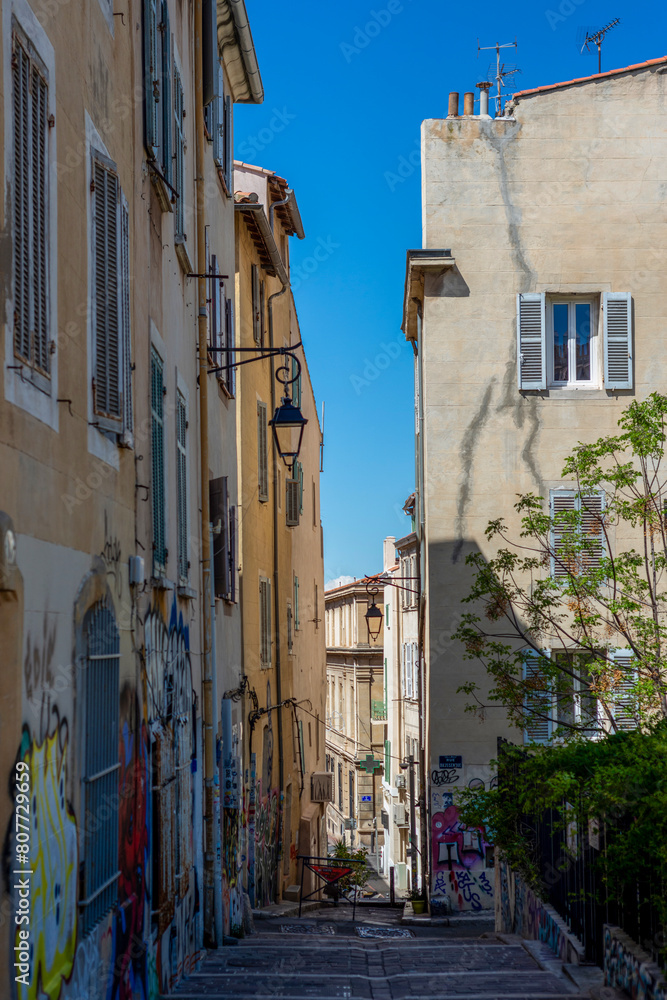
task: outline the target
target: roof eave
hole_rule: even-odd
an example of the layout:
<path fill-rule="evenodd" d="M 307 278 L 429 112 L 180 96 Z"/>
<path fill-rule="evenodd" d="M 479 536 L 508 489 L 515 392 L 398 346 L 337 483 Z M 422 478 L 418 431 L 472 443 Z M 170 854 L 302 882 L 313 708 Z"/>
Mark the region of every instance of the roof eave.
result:
<path fill-rule="evenodd" d="M 277 246 L 262 204 L 258 203 L 235 203 L 235 211 L 248 214 L 253 216 L 257 224 L 264 247 L 277 276 L 283 285 L 289 284 L 289 278 Z"/>
<path fill-rule="evenodd" d="M 402 329 L 408 341 L 416 342 L 418 338 L 418 321 L 419 309 L 423 305 L 424 291 L 424 281 L 426 273 L 442 273 L 455 265 L 455 259 L 451 255 L 451 249 L 420 249 L 407 251 Z"/>
<path fill-rule="evenodd" d="M 232 91 L 232 96 L 235 103 L 262 103 L 264 99 L 264 92 L 255 49 L 244 0 L 217 0 L 218 47 L 226 69 Z"/>

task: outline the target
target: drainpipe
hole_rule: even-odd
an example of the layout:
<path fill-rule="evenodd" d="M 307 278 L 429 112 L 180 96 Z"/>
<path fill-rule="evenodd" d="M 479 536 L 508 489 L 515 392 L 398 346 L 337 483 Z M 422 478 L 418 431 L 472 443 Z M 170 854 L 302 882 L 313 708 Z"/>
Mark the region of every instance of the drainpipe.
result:
<path fill-rule="evenodd" d="M 282 712 L 281 650 L 280 645 L 280 609 L 278 546 L 278 499 L 277 495 L 278 469 L 278 458 L 274 444 L 272 450 L 273 478 L 273 559 L 275 636 L 276 696 L 278 727 L 279 789 L 280 790 L 281 816 L 278 826 L 278 848 L 279 872 L 283 845 L 283 818 L 284 766 Z M 271 350 L 274 346 L 273 305 L 275 299 L 285 294 L 289 286 L 285 282 L 281 289 L 269 296 L 268 303 L 269 329 L 269 346 Z M 276 383 L 273 358 L 271 364 L 271 410 L 274 414 L 276 407 Z M 276 902 L 280 898 L 278 888 L 279 877 L 276 884 Z"/>
<path fill-rule="evenodd" d="M 274 231 L 274 215 L 275 209 L 287 204 L 290 200 L 293 193 L 292 189 L 287 189 L 287 193 L 285 198 L 281 200 L 273 202 L 269 207 L 269 221 L 272 235 Z M 279 295 L 283 293 L 282 292 L 275 293 Z"/>
<path fill-rule="evenodd" d="M 207 311 L 206 279 L 202 277 L 206 270 L 205 225 L 205 183 L 204 158 L 205 148 L 203 86 L 202 0 L 195 0 L 194 18 L 195 36 L 195 89 L 197 268 L 199 382 L 201 545 L 202 587 L 202 714 L 204 741 L 204 856 L 203 865 L 204 939 L 206 947 L 218 947 L 215 932 L 215 884 L 214 775 L 215 771 L 214 720 L 212 662 L 212 635 L 209 597 L 211 588 L 208 405 Z"/>

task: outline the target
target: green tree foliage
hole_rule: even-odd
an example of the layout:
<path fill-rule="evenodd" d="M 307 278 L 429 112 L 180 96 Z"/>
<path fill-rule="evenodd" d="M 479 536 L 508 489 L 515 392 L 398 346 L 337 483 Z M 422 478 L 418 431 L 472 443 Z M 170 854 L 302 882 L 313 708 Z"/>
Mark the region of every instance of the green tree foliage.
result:
<path fill-rule="evenodd" d="M 653 392 L 644 402 L 632 401 L 620 417 L 618 434 L 601 438 L 591 444 L 579 443 L 566 461 L 561 476 L 573 490 L 574 502 L 551 506 L 545 498 L 532 494 L 520 495 L 515 506 L 521 525 L 518 537 L 512 538 L 502 517 L 489 523 L 485 535 L 497 554 L 489 558 L 474 552 L 466 559 L 476 575 L 466 602 L 476 609 L 465 614 L 454 636 L 464 643 L 467 658 L 482 661 L 492 682 L 488 700 L 505 708 L 512 723 L 527 733 L 544 735 L 545 727 L 564 740 L 603 735 L 639 727 L 646 729 L 667 715 L 667 686 L 663 661 L 667 643 L 667 614 L 665 582 L 667 563 L 667 472 L 664 468 L 666 396 Z M 473 681 L 459 688 L 472 697 L 468 710 L 483 716 L 488 699 Z"/>
<path fill-rule="evenodd" d="M 346 845 L 344 840 L 338 839 L 329 853 L 329 857 L 341 860 L 341 865 L 344 860 L 350 863 L 346 866 L 353 868 L 353 874 L 347 875 L 333 884 L 338 887 L 341 893 L 346 893 L 356 885 L 360 891 L 364 888 L 370 878 L 371 872 L 367 864 L 368 854 L 367 848 L 362 847 L 355 850 Z"/>

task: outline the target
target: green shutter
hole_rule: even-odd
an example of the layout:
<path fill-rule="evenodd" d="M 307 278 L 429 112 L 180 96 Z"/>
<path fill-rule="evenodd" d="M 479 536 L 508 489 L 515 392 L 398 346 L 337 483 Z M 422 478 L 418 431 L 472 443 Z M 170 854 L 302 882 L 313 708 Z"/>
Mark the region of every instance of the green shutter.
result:
<path fill-rule="evenodd" d="M 181 581 L 186 582 L 189 575 L 188 552 L 188 514 L 187 491 L 187 413 L 185 399 L 179 391 L 177 397 L 176 429 L 177 459 L 177 529 L 178 551 L 178 574 Z"/>
<path fill-rule="evenodd" d="M 384 775 L 385 781 L 389 784 L 391 784 L 391 743 L 389 740 L 385 740 L 385 756 Z"/>
<path fill-rule="evenodd" d="M 93 266 L 94 360 L 94 411 L 102 426 L 117 430 L 122 417 L 121 398 L 120 335 L 120 320 L 118 280 L 119 262 L 118 204 L 119 196 L 117 176 L 109 161 L 96 154 L 93 160 Z"/>
<path fill-rule="evenodd" d="M 162 4 L 161 31 L 162 36 L 161 69 L 162 80 L 161 91 L 162 138 L 161 161 L 163 175 L 171 186 L 173 180 L 173 162 L 172 157 L 173 141 L 172 88 L 171 84 L 172 74 L 171 38 L 169 14 L 167 1 L 163 0 Z"/>
<path fill-rule="evenodd" d="M 294 617 L 295 629 L 299 629 L 300 625 L 299 612 L 299 578 L 295 573 L 294 578 Z"/>
<path fill-rule="evenodd" d="M 157 0 L 143 0 L 144 61 L 144 94 L 145 116 L 145 145 L 150 158 L 155 159 L 158 154 L 158 111 L 160 96 L 161 76 L 158 57 Z"/>
<path fill-rule="evenodd" d="M 165 487 L 164 452 L 164 427 L 163 404 L 164 385 L 163 376 L 163 363 L 156 351 L 151 349 L 151 483 L 153 526 L 153 556 L 154 572 L 159 573 L 164 572 L 166 565 Z"/>
<path fill-rule="evenodd" d="M 130 282 L 131 278 L 129 236 L 129 210 L 127 201 L 121 193 L 120 232 L 120 311 L 122 350 L 122 366 L 123 376 L 122 389 L 124 444 L 132 446 L 133 418 L 132 373 L 131 317 L 130 296 Z"/>
<path fill-rule="evenodd" d="M 175 209 L 175 236 L 176 242 L 184 242 L 185 238 L 184 221 L 184 206 L 185 194 L 184 171 L 184 150 L 185 142 L 183 126 L 184 110 L 184 94 L 180 75 L 177 69 L 174 69 L 174 139 L 175 147 L 174 166 L 175 170 L 173 184 L 178 194 Z"/>

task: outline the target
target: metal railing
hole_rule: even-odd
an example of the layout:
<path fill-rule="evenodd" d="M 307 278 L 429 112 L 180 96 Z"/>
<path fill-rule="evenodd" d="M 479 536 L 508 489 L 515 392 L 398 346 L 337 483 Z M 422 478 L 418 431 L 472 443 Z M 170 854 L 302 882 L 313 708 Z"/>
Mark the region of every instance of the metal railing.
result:
<path fill-rule="evenodd" d="M 652 956 L 653 961 L 665 968 L 664 930 L 652 901 L 656 894 L 656 882 L 629 873 L 620 893 L 610 891 L 605 862 L 608 847 L 612 845 L 619 827 L 609 822 L 585 824 L 574 819 L 579 810 L 573 809 L 573 804 L 564 800 L 558 809 L 548 809 L 540 816 L 522 816 L 519 832 L 527 843 L 540 874 L 542 899 L 555 909 L 584 947 L 587 959 L 603 968 L 605 957 L 604 924 L 617 926 Z M 522 780 L 522 760 L 527 757 L 520 748 L 499 739 L 499 788 L 510 796 Z"/>

